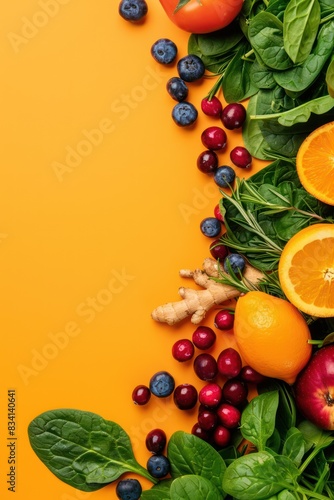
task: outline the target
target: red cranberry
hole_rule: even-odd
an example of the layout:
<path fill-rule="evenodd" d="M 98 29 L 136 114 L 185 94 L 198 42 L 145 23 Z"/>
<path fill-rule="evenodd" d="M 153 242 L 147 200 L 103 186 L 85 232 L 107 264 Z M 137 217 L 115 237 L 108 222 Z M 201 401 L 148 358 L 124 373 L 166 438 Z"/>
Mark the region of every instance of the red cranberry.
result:
<path fill-rule="evenodd" d="M 207 431 L 209 431 L 215 428 L 217 424 L 218 420 L 218 417 L 214 410 L 205 409 L 198 412 L 198 423 L 201 428 Z"/>
<path fill-rule="evenodd" d="M 132 393 L 132 399 L 135 404 L 139 405 L 143 405 L 147 404 L 150 399 L 151 395 L 151 391 L 150 390 L 147 386 L 143 385 L 139 385 L 134 388 L 134 389 Z"/>
<path fill-rule="evenodd" d="M 238 147 L 233 148 L 230 153 L 230 158 L 233 164 L 238 167 L 241 168 L 250 168 L 252 163 L 252 157 L 249 152 L 246 148 L 241 146 L 236 146 Z"/>
<path fill-rule="evenodd" d="M 241 127 L 244 123 L 246 118 L 246 110 L 244 106 L 240 103 L 229 103 L 224 109 L 221 116 L 222 122 L 225 127 L 230 130 L 236 129 Z"/>
<path fill-rule="evenodd" d="M 199 170 L 203 173 L 208 174 L 214 173 L 217 170 L 218 166 L 218 157 L 217 155 L 214 151 L 206 150 L 201 153 L 200 154 L 197 159 L 197 166 Z"/>
<path fill-rule="evenodd" d="M 182 339 L 175 342 L 172 348 L 172 355 L 176 360 L 180 362 L 184 362 L 189 360 L 193 357 L 194 353 L 194 346 L 192 342 L 190 340 L 186 339 Z"/>
<path fill-rule="evenodd" d="M 199 402 L 208 408 L 214 408 L 218 406 L 221 400 L 222 396 L 222 390 L 220 386 L 218 384 L 214 383 L 209 383 L 202 387 L 199 393 Z"/>
<path fill-rule="evenodd" d="M 198 349 L 205 350 L 211 348 L 214 344 L 216 340 L 216 335 L 214 331 L 210 327 L 204 326 L 200 326 L 193 332 L 192 339 L 193 343 Z"/>
<path fill-rule="evenodd" d="M 231 438 L 231 434 L 230 430 L 225 427 L 221 425 L 218 425 L 214 431 L 213 436 L 213 440 L 215 445 L 220 448 L 226 447 L 230 442 Z"/>
<path fill-rule="evenodd" d="M 165 432 L 161 429 L 156 428 L 152 430 L 147 434 L 145 443 L 148 450 L 149 451 L 155 454 L 159 454 L 162 453 L 166 445 L 167 440 Z"/>
<path fill-rule="evenodd" d="M 196 374 L 200 379 L 205 381 L 209 381 L 213 380 L 216 376 L 218 372 L 216 359 L 210 354 L 204 353 L 197 356 L 194 361 L 194 370 Z"/>
<path fill-rule="evenodd" d="M 214 326 L 220 330 L 228 330 L 232 329 L 234 322 L 234 314 L 228 310 L 220 310 L 216 315 L 214 321 Z"/>
<path fill-rule="evenodd" d="M 229 378 L 235 378 L 240 374 L 242 366 L 242 360 L 240 355 L 238 351 L 233 348 L 225 348 L 219 355 L 217 361 L 218 372 L 223 376 Z"/>
<path fill-rule="evenodd" d="M 211 254 L 213 258 L 217 260 L 224 261 L 228 254 L 228 248 L 224 245 L 223 245 L 219 239 L 217 239 L 212 242 L 209 249 Z"/>
<path fill-rule="evenodd" d="M 214 95 L 211 99 L 208 97 L 203 98 L 201 102 L 201 108 L 204 114 L 214 117 L 220 117 L 223 109 L 223 107 L 219 99 L 215 96 Z"/>
<path fill-rule="evenodd" d="M 214 209 L 214 216 L 219 220 L 222 222 L 224 222 L 223 216 L 221 212 L 219 204 L 217 204 Z"/>
<path fill-rule="evenodd" d="M 173 395 L 174 402 L 179 409 L 183 410 L 187 410 L 192 409 L 196 405 L 198 398 L 198 394 L 197 390 L 193 385 L 189 384 L 181 384 L 175 388 Z"/>
<path fill-rule="evenodd" d="M 265 381 L 266 377 L 259 373 L 251 367 L 247 365 L 241 368 L 240 377 L 245 381 L 249 383 L 259 384 Z"/>
<path fill-rule="evenodd" d="M 240 410 L 234 406 L 227 403 L 223 403 L 217 408 L 216 413 L 221 424 L 227 428 L 231 429 L 236 428 L 240 424 L 241 414 Z"/>
<path fill-rule="evenodd" d="M 247 400 L 248 393 L 248 389 L 246 385 L 242 380 L 236 379 L 228 379 L 225 383 L 222 389 L 222 395 L 224 400 L 232 405 L 238 406 L 244 404 Z"/>
<path fill-rule="evenodd" d="M 210 439 L 210 435 L 207 431 L 200 427 L 201 426 L 197 423 L 195 423 L 192 428 L 191 433 L 192 434 L 204 440 L 205 441 L 209 441 Z"/>
<path fill-rule="evenodd" d="M 216 126 L 212 126 L 207 128 L 202 132 L 201 137 L 202 142 L 205 147 L 211 150 L 217 150 L 224 149 L 227 143 L 227 139 L 226 132 L 221 128 Z"/>

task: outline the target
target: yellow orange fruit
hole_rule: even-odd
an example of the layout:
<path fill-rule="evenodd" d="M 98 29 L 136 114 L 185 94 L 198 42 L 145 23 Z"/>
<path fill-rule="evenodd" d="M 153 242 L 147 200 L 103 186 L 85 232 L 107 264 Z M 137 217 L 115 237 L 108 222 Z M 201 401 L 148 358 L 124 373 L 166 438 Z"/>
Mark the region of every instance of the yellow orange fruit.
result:
<path fill-rule="evenodd" d="M 293 236 L 284 247 L 280 258 L 278 270 L 281 287 L 288 300 L 301 311 L 312 316 L 321 317 L 334 317 L 334 224 L 326 223 L 321 223 L 306 227 Z"/>
<path fill-rule="evenodd" d="M 297 153 L 296 160 L 296 166 L 298 175 L 301 183 L 305 189 L 307 191 L 319 200 L 330 205 L 334 205 L 334 191 L 333 187 L 334 183 L 334 122 L 329 122 L 313 131 L 302 143 Z"/>
<path fill-rule="evenodd" d="M 301 313 L 289 302 L 260 291 L 251 291 L 238 299 L 235 311 L 234 332 L 238 349 L 244 362 L 263 375 L 268 377 L 280 379 L 290 384 L 294 383 L 298 374 L 304 367 L 311 357 L 312 348 L 308 341 L 312 338 L 307 324 Z"/>

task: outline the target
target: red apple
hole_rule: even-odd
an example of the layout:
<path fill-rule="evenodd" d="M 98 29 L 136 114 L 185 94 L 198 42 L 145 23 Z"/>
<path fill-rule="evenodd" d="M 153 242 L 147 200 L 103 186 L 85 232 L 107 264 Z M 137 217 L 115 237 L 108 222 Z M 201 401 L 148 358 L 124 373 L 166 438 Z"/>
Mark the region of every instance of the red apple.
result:
<path fill-rule="evenodd" d="M 320 428 L 326 430 L 334 430 L 334 343 L 321 348 L 313 354 L 309 362 L 297 378 L 294 388 L 295 399 L 297 407 L 304 417 Z"/>

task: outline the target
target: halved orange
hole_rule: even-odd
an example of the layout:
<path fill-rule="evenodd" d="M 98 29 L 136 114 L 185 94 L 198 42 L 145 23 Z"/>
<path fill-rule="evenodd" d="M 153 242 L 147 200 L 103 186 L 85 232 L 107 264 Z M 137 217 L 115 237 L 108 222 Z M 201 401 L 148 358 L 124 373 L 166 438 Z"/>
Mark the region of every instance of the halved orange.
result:
<path fill-rule="evenodd" d="M 334 224 L 328 223 L 320 223 L 306 227 L 294 235 L 284 247 L 280 258 L 278 270 L 281 287 L 288 300 L 301 311 L 309 315 L 317 317 L 334 317 Z"/>
<path fill-rule="evenodd" d="M 297 153 L 296 160 L 296 166 L 298 175 L 301 183 L 305 190 L 322 202 L 334 206 L 334 122 L 329 122 L 314 130 L 302 143 Z"/>

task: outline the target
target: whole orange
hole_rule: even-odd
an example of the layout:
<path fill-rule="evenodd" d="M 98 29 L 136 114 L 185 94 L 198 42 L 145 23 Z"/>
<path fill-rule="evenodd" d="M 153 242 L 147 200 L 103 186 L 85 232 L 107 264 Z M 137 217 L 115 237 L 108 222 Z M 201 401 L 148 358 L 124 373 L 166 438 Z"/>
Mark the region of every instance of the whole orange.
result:
<path fill-rule="evenodd" d="M 290 384 L 294 383 L 298 374 L 307 363 L 311 356 L 312 348 L 308 341 L 311 337 L 307 323 L 298 309 L 289 302 L 260 291 L 251 291 L 239 298 L 235 310 L 234 333 L 238 348 L 244 362 L 264 376 L 280 379 Z"/>

